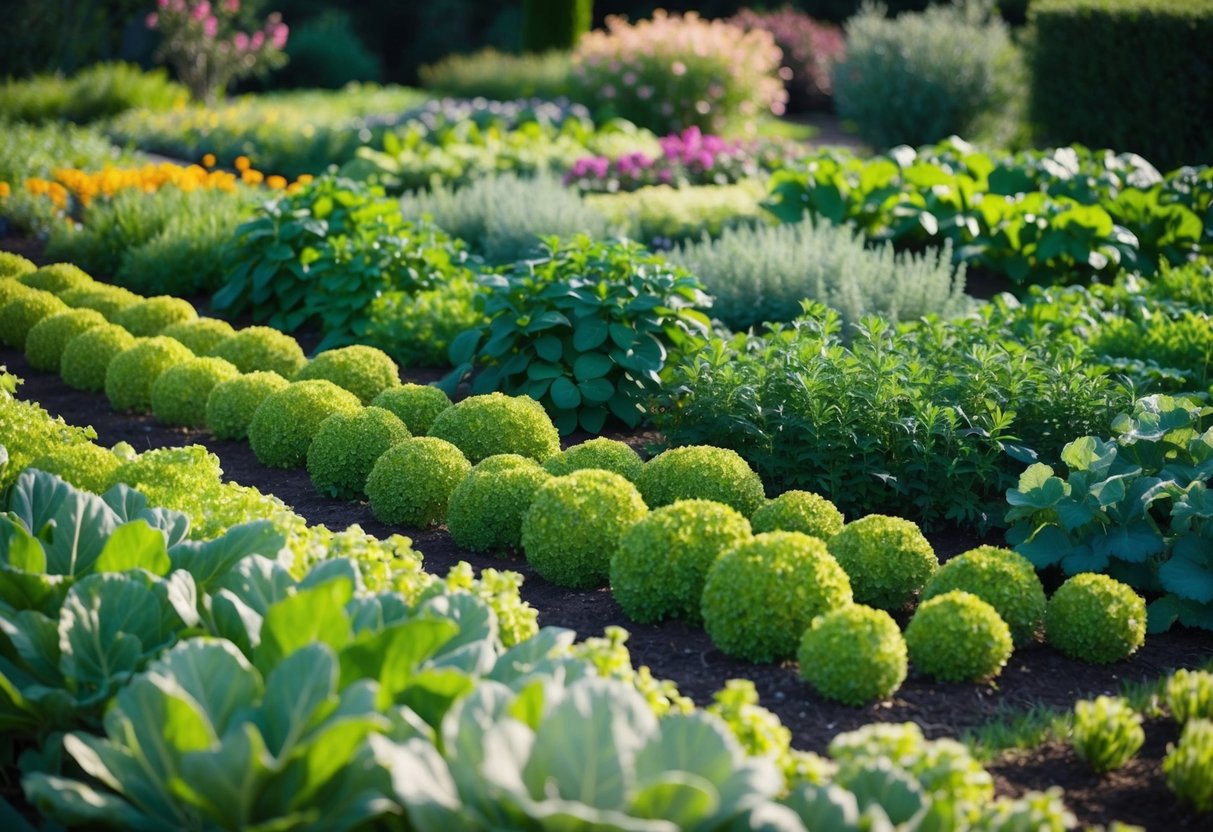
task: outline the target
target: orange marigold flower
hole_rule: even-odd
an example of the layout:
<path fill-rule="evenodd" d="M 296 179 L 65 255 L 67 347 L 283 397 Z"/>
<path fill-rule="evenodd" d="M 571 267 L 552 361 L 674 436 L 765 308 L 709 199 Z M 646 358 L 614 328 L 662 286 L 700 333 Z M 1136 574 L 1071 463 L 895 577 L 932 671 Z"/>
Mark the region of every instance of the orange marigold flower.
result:
<path fill-rule="evenodd" d="M 309 184 L 314 181 L 314 176 L 310 174 L 301 174 L 296 181 L 301 186 Z"/>
<path fill-rule="evenodd" d="M 287 182 L 284 176 L 276 175 L 271 175 L 265 180 L 268 187 L 274 190 L 282 190 L 286 188 Z"/>
<path fill-rule="evenodd" d="M 241 155 L 235 159 L 234 165 L 237 170 L 243 172 L 249 170 L 251 163 L 247 156 Z"/>
<path fill-rule="evenodd" d="M 214 167 L 216 163 L 216 158 L 214 154 L 210 153 L 206 153 L 202 158 L 202 165 L 207 168 Z"/>
<path fill-rule="evenodd" d="M 240 177 L 245 184 L 252 185 L 261 184 L 264 180 L 264 175 L 259 171 L 251 169 L 244 169 Z"/>
<path fill-rule="evenodd" d="M 0 181 L 0 198 L 5 198 L 11 195 L 11 186 L 6 182 Z"/>

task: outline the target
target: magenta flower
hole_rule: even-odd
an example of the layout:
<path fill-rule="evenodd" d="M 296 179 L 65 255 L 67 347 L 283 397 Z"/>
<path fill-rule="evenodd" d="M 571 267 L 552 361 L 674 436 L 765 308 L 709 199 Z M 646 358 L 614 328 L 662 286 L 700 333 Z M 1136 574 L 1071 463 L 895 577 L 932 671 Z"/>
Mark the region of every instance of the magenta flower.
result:
<path fill-rule="evenodd" d="M 147 15 L 145 19 L 146 28 L 151 29 L 155 29 L 158 23 L 158 15 L 155 11 Z"/>
<path fill-rule="evenodd" d="M 233 45 L 236 51 L 242 53 L 248 50 L 250 43 L 249 36 L 243 32 L 237 32 L 233 38 Z"/>
<path fill-rule="evenodd" d="M 218 29 L 218 20 L 214 17 L 208 17 L 203 22 L 203 31 L 206 37 L 213 38 L 216 36 Z"/>
<path fill-rule="evenodd" d="M 204 0 L 192 9 L 191 17 L 196 21 L 204 21 L 210 16 L 211 8 L 209 3 Z"/>

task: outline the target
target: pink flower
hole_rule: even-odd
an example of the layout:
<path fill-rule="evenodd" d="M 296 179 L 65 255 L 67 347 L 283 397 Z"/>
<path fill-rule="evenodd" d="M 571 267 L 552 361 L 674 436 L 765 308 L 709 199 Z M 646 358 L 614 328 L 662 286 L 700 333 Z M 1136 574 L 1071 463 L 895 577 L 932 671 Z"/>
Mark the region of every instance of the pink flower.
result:
<path fill-rule="evenodd" d="M 204 21 L 210 16 L 211 8 L 209 2 L 204 1 L 195 6 L 191 14 L 192 18 L 196 21 Z"/>
<path fill-rule="evenodd" d="M 213 17 L 207 17 L 203 22 L 203 31 L 205 36 L 209 38 L 213 38 L 216 36 L 218 29 L 218 19 L 212 16 Z"/>
<path fill-rule="evenodd" d="M 288 26 L 284 24 L 280 24 L 270 30 L 270 37 L 274 47 L 280 50 L 284 48 L 287 42 L 289 30 Z"/>
<path fill-rule="evenodd" d="M 253 34 L 250 43 L 251 49 L 255 51 L 261 48 L 265 41 L 265 36 L 263 32 L 259 31 Z"/>
<path fill-rule="evenodd" d="M 146 27 L 149 29 L 156 29 L 158 22 L 158 14 L 154 12 L 147 14 L 145 19 Z"/>
<path fill-rule="evenodd" d="M 671 67 L 672 74 L 676 76 L 683 76 L 687 71 L 687 67 L 682 61 L 675 61 Z"/>
<path fill-rule="evenodd" d="M 157 0 L 157 4 L 158 8 L 163 9 L 167 8 L 170 0 Z"/>
<path fill-rule="evenodd" d="M 249 36 L 243 32 L 237 32 L 233 38 L 233 43 L 234 47 L 237 52 L 244 52 L 248 50 L 250 41 L 249 40 Z"/>
<path fill-rule="evenodd" d="M 234 14 L 239 11 L 240 5 L 239 0 L 224 0 L 223 8 L 230 14 Z"/>

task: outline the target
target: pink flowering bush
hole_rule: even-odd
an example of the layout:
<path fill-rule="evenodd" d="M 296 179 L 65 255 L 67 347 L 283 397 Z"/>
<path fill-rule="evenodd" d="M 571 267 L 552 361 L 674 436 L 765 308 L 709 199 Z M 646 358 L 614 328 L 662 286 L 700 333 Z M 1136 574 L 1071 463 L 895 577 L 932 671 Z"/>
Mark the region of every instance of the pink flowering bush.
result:
<path fill-rule="evenodd" d="M 842 30 L 836 25 L 815 20 L 799 10 L 787 6 L 778 11 L 762 12 L 744 8 L 729 21 L 746 30 L 760 29 L 770 32 L 783 54 L 780 72 L 788 92 L 788 106 L 790 110 L 803 111 L 828 108 L 832 97 L 832 74 L 835 63 L 841 59 L 845 51 L 845 41 Z"/>
<path fill-rule="evenodd" d="M 634 152 L 612 159 L 602 156 L 585 157 L 577 160 L 566 175 L 564 181 L 566 185 L 574 185 L 583 192 L 610 192 L 631 191 L 645 186 L 665 184 L 679 187 L 689 185 L 731 184 L 773 169 L 782 157 L 779 147 L 771 144 L 760 145 L 737 141 L 729 141 L 713 134 L 705 134 L 697 127 L 690 127 L 679 133 L 671 134 L 659 140 L 663 154 L 654 157 L 641 152 Z"/>
<path fill-rule="evenodd" d="M 261 26 L 245 30 L 252 21 L 251 9 L 242 9 L 240 0 L 157 0 L 157 9 L 146 17 L 147 28 L 161 32 L 162 39 L 156 54 L 158 60 L 169 63 L 195 99 L 211 103 L 224 94 L 229 84 L 238 79 L 281 67 L 288 61 L 284 51 L 289 29 L 277 12 L 270 14 Z"/>
<path fill-rule="evenodd" d="M 781 53 L 770 33 L 759 29 L 748 32 L 721 20 L 704 20 L 693 12 L 674 16 L 658 9 L 652 19 L 632 24 L 621 17 L 607 17 L 605 30 L 596 30 L 584 35 L 573 55 L 572 97 L 591 106 L 599 118 L 621 117 L 660 133 L 676 132 L 692 126 L 718 133 L 727 125 L 740 121 L 748 123 L 763 112 L 782 113 L 787 94 L 778 75 Z"/>

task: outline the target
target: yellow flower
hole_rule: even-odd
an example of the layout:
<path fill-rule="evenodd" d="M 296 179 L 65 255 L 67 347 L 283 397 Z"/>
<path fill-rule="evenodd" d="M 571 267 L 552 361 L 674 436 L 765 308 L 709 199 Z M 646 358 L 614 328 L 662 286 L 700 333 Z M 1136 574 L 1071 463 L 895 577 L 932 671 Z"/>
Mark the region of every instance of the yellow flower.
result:
<path fill-rule="evenodd" d="M 0 198 L 7 198 L 11 193 L 11 186 L 6 182 L 0 181 Z"/>
<path fill-rule="evenodd" d="M 251 162 L 247 156 L 241 155 L 235 159 L 234 165 L 237 170 L 243 172 L 247 171 L 250 167 Z"/>
<path fill-rule="evenodd" d="M 281 190 L 286 188 L 287 182 L 285 178 L 279 175 L 271 175 L 265 180 L 268 187 L 274 190 Z"/>
<path fill-rule="evenodd" d="M 251 169 L 244 169 L 242 172 L 241 178 L 244 183 L 250 185 L 260 184 L 264 179 L 263 174 L 259 171 Z"/>
<path fill-rule="evenodd" d="M 208 153 L 203 156 L 202 161 L 202 165 L 207 168 L 211 168 L 215 166 L 216 162 L 216 158 L 214 154 Z"/>
<path fill-rule="evenodd" d="M 303 186 L 311 183 L 314 179 L 313 175 L 309 174 L 301 174 L 296 181 L 299 185 Z"/>

